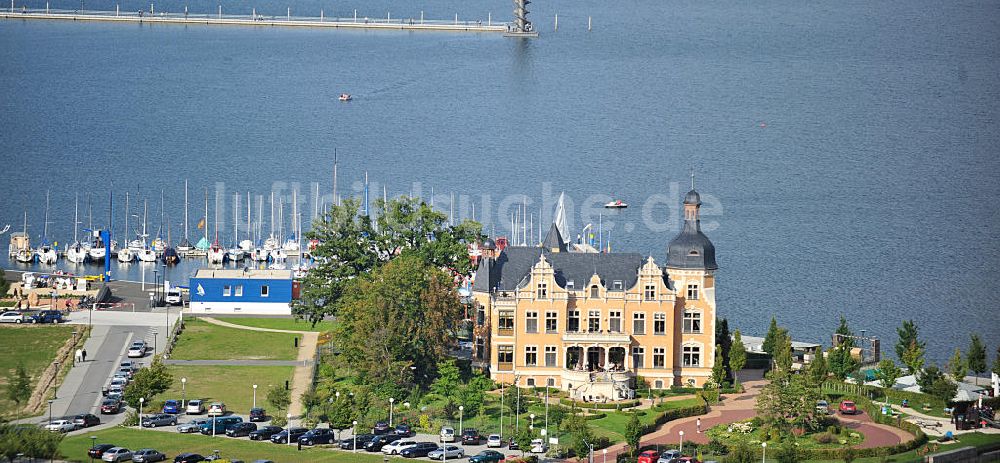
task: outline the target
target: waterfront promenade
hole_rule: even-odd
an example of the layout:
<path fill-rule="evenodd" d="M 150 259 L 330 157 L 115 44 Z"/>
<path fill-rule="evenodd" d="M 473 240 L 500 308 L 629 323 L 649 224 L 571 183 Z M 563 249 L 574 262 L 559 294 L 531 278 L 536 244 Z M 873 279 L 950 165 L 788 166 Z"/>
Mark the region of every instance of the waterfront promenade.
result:
<path fill-rule="evenodd" d="M 15 20 L 62 20 L 129 23 L 223 25 L 267 27 L 300 27 L 357 29 L 460 32 L 491 33 L 503 33 L 507 31 L 507 24 L 502 22 L 494 22 L 491 15 L 484 19 L 460 19 L 457 15 L 451 20 L 433 20 L 421 18 L 394 18 L 388 14 L 384 17 L 377 18 L 357 16 L 357 11 L 353 17 L 326 17 L 320 10 L 320 16 L 312 17 L 292 16 L 290 9 L 286 15 L 262 15 L 253 10 L 250 15 L 238 15 L 226 14 L 220 9 L 217 14 L 189 14 L 185 12 L 131 11 L 58 10 L 54 9 L 21 9 L 10 7 L 0 11 L 0 19 Z"/>

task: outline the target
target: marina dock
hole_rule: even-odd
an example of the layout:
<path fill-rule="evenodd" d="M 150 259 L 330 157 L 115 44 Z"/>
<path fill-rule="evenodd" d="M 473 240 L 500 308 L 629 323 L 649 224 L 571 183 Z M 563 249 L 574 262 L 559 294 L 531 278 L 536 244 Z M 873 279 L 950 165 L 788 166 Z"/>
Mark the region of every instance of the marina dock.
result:
<path fill-rule="evenodd" d="M 493 22 L 491 15 L 485 20 L 460 20 L 456 14 L 454 20 L 432 20 L 421 18 L 393 18 L 389 13 L 383 18 L 360 17 L 355 10 L 355 16 L 346 18 L 338 17 L 326 17 L 321 10 L 319 17 L 292 16 L 290 10 L 284 16 L 262 15 L 253 11 L 251 15 L 237 15 L 223 14 L 220 6 L 218 14 L 190 14 L 186 12 L 114 11 L 38 9 L 18 9 L 11 7 L 0 12 L 0 19 L 96 21 L 105 22 L 176 24 L 225 25 L 244 26 L 303 27 L 357 29 L 493 33 L 504 33 L 508 31 L 508 25 L 503 22 Z"/>

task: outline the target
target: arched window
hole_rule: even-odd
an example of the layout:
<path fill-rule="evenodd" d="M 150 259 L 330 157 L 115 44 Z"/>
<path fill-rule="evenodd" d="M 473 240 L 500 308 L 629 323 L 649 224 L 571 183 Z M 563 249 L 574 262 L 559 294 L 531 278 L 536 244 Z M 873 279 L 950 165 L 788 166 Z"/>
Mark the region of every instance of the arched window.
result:
<path fill-rule="evenodd" d="M 599 289 L 598 285 L 592 285 L 590 291 L 590 297 L 593 298 L 598 298 L 599 296 Z"/>

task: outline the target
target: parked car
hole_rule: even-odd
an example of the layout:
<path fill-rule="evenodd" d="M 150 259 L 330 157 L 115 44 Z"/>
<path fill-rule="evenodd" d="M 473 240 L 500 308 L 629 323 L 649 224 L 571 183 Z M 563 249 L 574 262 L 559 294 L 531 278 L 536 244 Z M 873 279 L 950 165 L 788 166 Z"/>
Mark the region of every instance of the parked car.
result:
<path fill-rule="evenodd" d="M 109 462 L 117 462 L 130 461 L 132 458 L 132 453 L 129 449 L 120 447 L 114 447 L 104 452 L 102 456 L 102 461 Z"/>
<path fill-rule="evenodd" d="M 530 453 L 538 453 L 542 454 L 547 452 L 548 448 L 543 439 L 532 439 L 530 445 Z M 649 463 L 653 463 L 652 459 Z"/>
<path fill-rule="evenodd" d="M 63 313 L 57 310 L 43 310 L 29 315 L 29 321 L 32 323 L 59 323 L 63 321 Z"/>
<path fill-rule="evenodd" d="M 0 314 L 0 323 L 14 323 L 19 324 L 24 322 L 25 318 L 23 314 L 19 312 L 13 311 L 7 311 Z"/>
<path fill-rule="evenodd" d="M 116 398 L 121 399 L 124 392 L 124 386 L 121 384 L 113 384 L 108 386 L 107 390 L 109 398 Z"/>
<path fill-rule="evenodd" d="M 263 440 L 270 439 L 270 437 L 282 431 L 284 429 L 279 426 L 263 426 L 249 433 L 248 436 L 250 440 Z"/>
<path fill-rule="evenodd" d="M 501 438 L 499 434 L 490 434 L 487 438 L 487 442 L 486 444 L 488 448 L 498 448 L 502 447 L 503 443 Z"/>
<path fill-rule="evenodd" d="M 461 443 L 464 445 L 480 445 L 482 438 L 477 429 L 473 428 L 467 428 L 463 430 L 461 437 Z"/>
<path fill-rule="evenodd" d="M 208 422 L 208 419 L 196 419 L 186 423 L 177 426 L 176 429 L 179 433 L 192 433 L 199 432 L 201 428 L 204 424 Z"/>
<path fill-rule="evenodd" d="M 140 358 L 144 357 L 147 351 L 147 345 L 145 341 L 134 341 L 130 346 L 127 352 L 127 358 Z"/>
<path fill-rule="evenodd" d="M 141 367 L 137 362 L 133 361 L 124 361 L 119 364 L 119 369 L 128 369 L 134 371 L 132 372 L 139 370 Z"/>
<path fill-rule="evenodd" d="M 358 448 L 363 448 L 367 443 L 375 437 L 375 434 L 362 434 L 350 438 L 342 439 L 339 444 L 340 448 L 344 450 L 351 450 L 355 449 L 355 443 Z"/>
<path fill-rule="evenodd" d="M 380 435 L 388 433 L 390 429 L 389 423 L 385 421 L 377 421 L 372 430 L 372 433 L 376 435 Z"/>
<path fill-rule="evenodd" d="M 109 392 L 114 388 L 124 388 L 127 384 L 128 380 L 121 376 L 116 376 L 111 379 L 108 388 Z"/>
<path fill-rule="evenodd" d="M 310 430 L 298 438 L 299 443 L 305 446 L 309 446 L 321 444 L 327 444 L 335 441 L 335 434 L 328 428 L 316 428 L 311 430 Z"/>
<path fill-rule="evenodd" d="M 655 462 L 656 463 L 672 463 L 676 459 L 681 457 L 682 455 L 679 450 L 674 449 L 670 449 L 663 452 Z"/>
<path fill-rule="evenodd" d="M 117 399 L 109 398 L 111 399 L 105 399 L 102 403 L 100 409 L 100 414 L 118 414 L 121 410 L 121 401 Z"/>
<path fill-rule="evenodd" d="M 403 450 L 398 453 L 402 456 L 407 458 L 424 457 L 428 456 L 428 454 L 438 448 L 437 444 L 430 442 L 420 442 Z"/>
<path fill-rule="evenodd" d="M 826 400 L 818 400 L 816 404 L 816 410 L 818 414 L 826 415 L 830 413 L 830 409 L 829 404 Z"/>
<path fill-rule="evenodd" d="M 114 376 L 120 376 L 125 378 L 130 381 L 134 375 L 135 371 L 127 368 L 119 368 L 115 374 Z"/>
<path fill-rule="evenodd" d="M 267 421 L 267 415 L 265 409 L 257 407 L 251 409 L 249 415 L 249 421 L 254 422 Z"/>
<path fill-rule="evenodd" d="M 366 443 L 364 447 L 366 451 L 373 452 L 381 451 L 382 448 L 388 444 L 394 442 L 403 438 L 403 436 L 392 434 L 385 434 L 377 436 L 370 441 Z"/>
<path fill-rule="evenodd" d="M 416 441 L 403 439 L 400 439 L 393 442 L 389 443 L 385 445 L 381 448 L 382 453 L 389 455 L 396 455 L 404 449 L 416 444 Z"/>
<path fill-rule="evenodd" d="M 659 458 L 657 451 L 653 450 L 647 450 L 640 453 L 637 460 L 637 463 L 656 463 Z"/>
<path fill-rule="evenodd" d="M 197 463 L 201 462 L 206 461 L 205 457 L 199 454 L 193 453 L 183 453 L 178 455 L 174 459 L 174 463 Z"/>
<path fill-rule="evenodd" d="M 88 449 L 88 456 L 91 458 L 95 458 L 99 459 L 103 457 L 103 453 L 112 448 L 117 446 L 113 444 L 97 444 Z"/>
<path fill-rule="evenodd" d="M 177 419 L 175 415 L 161 413 L 161 414 L 148 415 L 142 418 L 141 423 L 142 427 L 154 428 L 160 426 L 177 426 Z"/>
<path fill-rule="evenodd" d="M 454 429 L 448 426 L 441 427 L 439 434 L 439 439 L 441 443 L 450 442 L 455 442 L 456 437 L 456 433 Z"/>
<path fill-rule="evenodd" d="M 272 435 L 270 439 L 272 443 L 282 444 L 286 444 L 292 441 L 296 441 L 309 430 L 303 427 L 291 427 Z"/>
<path fill-rule="evenodd" d="M 842 414 L 858 414 L 859 411 L 855 403 L 852 401 L 845 400 L 840 403 L 839 409 Z"/>
<path fill-rule="evenodd" d="M 147 449 L 140 449 L 133 453 L 132 460 L 135 463 L 150 463 L 164 461 L 167 459 L 166 455 L 154 449 L 145 448 Z"/>
<path fill-rule="evenodd" d="M 199 432 L 204 435 L 215 435 L 224 434 L 228 427 L 244 422 L 243 421 L 242 417 L 236 416 L 228 416 L 224 417 L 217 417 L 208 419 L 202 426 Z"/>
<path fill-rule="evenodd" d="M 100 418 L 95 415 L 91 414 L 81 414 L 74 416 L 73 421 L 79 428 L 85 428 L 98 425 L 101 423 Z"/>
<path fill-rule="evenodd" d="M 395 428 L 393 432 L 396 435 L 402 437 L 411 437 L 415 435 L 415 433 L 410 425 L 405 423 L 401 424 L 398 424 Z"/>
<path fill-rule="evenodd" d="M 181 401 L 177 400 L 166 400 L 163 405 L 162 412 L 166 414 L 180 414 L 182 407 Z"/>
<path fill-rule="evenodd" d="M 60 433 L 70 432 L 76 430 L 78 427 L 73 421 L 64 419 L 54 420 L 47 423 L 43 428 L 47 430 L 53 432 L 62 432 Z"/>
<path fill-rule="evenodd" d="M 180 289 L 178 288 L 172 287 L 167 290 L 165 298 L 165 302 L 170 305 L 181 305 L 183 301 Z"/>
<path fill-rule="evenodd" d="M 225 434 L 230 437 L 238 437 L 249 436 L 249 434 L 257 429 L 257 425 L 255 423 L 247 422 L 242 422 L 226 427 Z"/>
<path fill-rule="evenodd" d="M 469 456 L 469 463 L 498 463 L 506 459 L 505 455 L 497 451 L 491 450 L 484 450 L 479 453 L 475 455 Z"/>
<path fill-rule="evenodd" d="M 226 414 L 226 407 L 224 403 L 219 402 L 215 402 L 210 404 L 208 408 L 208 416 L 221 416 Z"/>
<path fill-rule="evenodd" d="M 201 414 L 205 412 L 204 401 L 197 399 L 188 401 L 186 408 L 186 413 L 196 415 Z"/>
<path fill-rule="evenodd" d="M 515 439 L 511 438 L 508 442 L 508 447 L 507 445 L 508 450 L 519 450 L 519 446 L 516 441 Z"/>
<path fill-rule="evenodd" d="M 461 447 L 453 445 L 444 445 L 428 453 L 427 457 L 432 460 L 444 460 L 453 458 L 458 459 L 464 458 L 464 449 Z"/>

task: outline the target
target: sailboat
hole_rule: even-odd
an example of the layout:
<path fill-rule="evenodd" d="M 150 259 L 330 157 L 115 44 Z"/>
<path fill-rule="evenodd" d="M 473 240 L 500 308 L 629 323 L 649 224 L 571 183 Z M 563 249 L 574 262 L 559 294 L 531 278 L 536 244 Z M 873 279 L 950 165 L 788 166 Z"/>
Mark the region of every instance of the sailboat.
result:
<path fill-rule="evenodd" d="M 238 246 L 237 242 L 239 238 L 238 226 L 239 222 L 239 195 L 234 195 L 234 225 L 233 246 L 227 250 L 227 257 L 230 262 L 238 262 L 243 260 L 245 256 L 243 249 Z"/>
<path fill-rule="evenodd" d="M 247 239 L 240 241 L 238 245 L 245 255 L 250 254 L 254 248 L 254 244 L 252 239 L 251 222 L 251 217 L 252 205 L 249 190 L 247 193 L 247 223 L 246 221 L 247 229 Z M 237 235 L 237 240 L 239 239 Z"/>
<path fill-rule="evenodd" d="M 282 245 L 282 250 L 289 254 L 297 255 L 299 253 L 300 247 L 298 239 L 299 235 L 299 231 L 297 228 L 298 219 L 297 218 L 298 211 L 297 210 L 297 190 L 293 190 L 293 199 L 292 226 L 292 233 Z"/>
<path fill-rule="evenodd" d="M 134 248 L 132 247 L 134 243 L 125 242 L 121 249 L 118 251 L 117 256 L 118 261 L 124 263 L 130 263 L 134 261 L 136 257 Z M 127 191 L 126 193 L 125 220 L 124 236 L 127 240 L 129 229 L 128 227 L 130 210 L 129 203 L 129 196 Z"/>
<path fill-rule="evenodd" d="M 169 224 L 170 223 L 169 216 L 167 218 L 167 244 L 162 254 L 162 259 L 165 264 L 172 265 L 179 263 L 179 257 L 178 253 L 175 248 L 171 246 L 171 236 Z"/>
<path fill-rule="evenodd" d="M 74 241 L 67 249 L 65 255 L 67 260 L 73 263 L 83 263 L 87 256 L 87 252 L 78 239 L 78 229 L 80 224 L 78 214 L 78 195 L 77 193 L 75 203 L 74 226 Z"/>
<path fill-rule="evenodd" d="M 161 190 L 160 218 L 160 222 L 157 233 L 157 237 L 151 242 L 151 249 L 158 255 L 163 253 L 167 246 L 167 242 L 163 239 L 163 235 L 164 205 L 163 191 Z"/>
<path fill-rule="evenodd" d="M 14 233 L 11 237 L 11 253 L 18 262 L 25 263 L 30 263 L 34 261 L 34 254 L 31 249 L 30 244 L 30 238 L 27 232 L 27 212 L 25 209 L 24 216 L 24 227 L 23 232 L 19 235 Z"/>
<path fill-rule="evenodd" d="M 90 244 L 88 248 L 88 256 L 91 262 L 98 263 L 103 262 L 107 254 L 104 242 L 100 237 L 99 232 L 95 230 L 93 226 L 92 205 L 88 199 L 89 228 L 91 236 Z"/>
<path fill-rule="evenodd" d="M 188 236 L 188 181 L 185 180 L 184 224 L 184 237 L 180 244 L 176 247 L 176 251 L 181 254 L 185 254 L 193 250 L 193 246 L 190 242 Z"/>
<path fill-rule="evenodd" d="M 209 248 L 208 247 L 207 259 L 210 264 L 221 264 L 224 262 L 226 253 L 224 249 L 220 245 L 218 239 L 218 191 L 216 194 L 216 203 L 214 224 L 215 230 L 215 239 Z M 207 194 L 206 196 L 206 216 L 207 214 Z"/>
<path fill-rule="evenodd" d="M 147 224 L 148 202 L 144 200 L 144 204 L 143 225 L 141 237 L 141 248 L 136 252 L 138 260 L 142 262 L 155 262 L 157 258 L 156 252 L 147 244 L 146 239 L 148 237 L 147 230 Z"/>
<path fill-rule="evenodd" d="M 44 219 L 42 243 L 40 247 L 35 252 L 38 258 L 38 263 L 45 265 L 50 265 L 55 264 L 58 259 L 58 255 L 53 246 L 48 242 L 47 233 L 47 226 L 49 222 L 49 209 L 50 205 L 49 198 L 49 193 L 47 190 L 46 195 L 46 206 Z"/>

